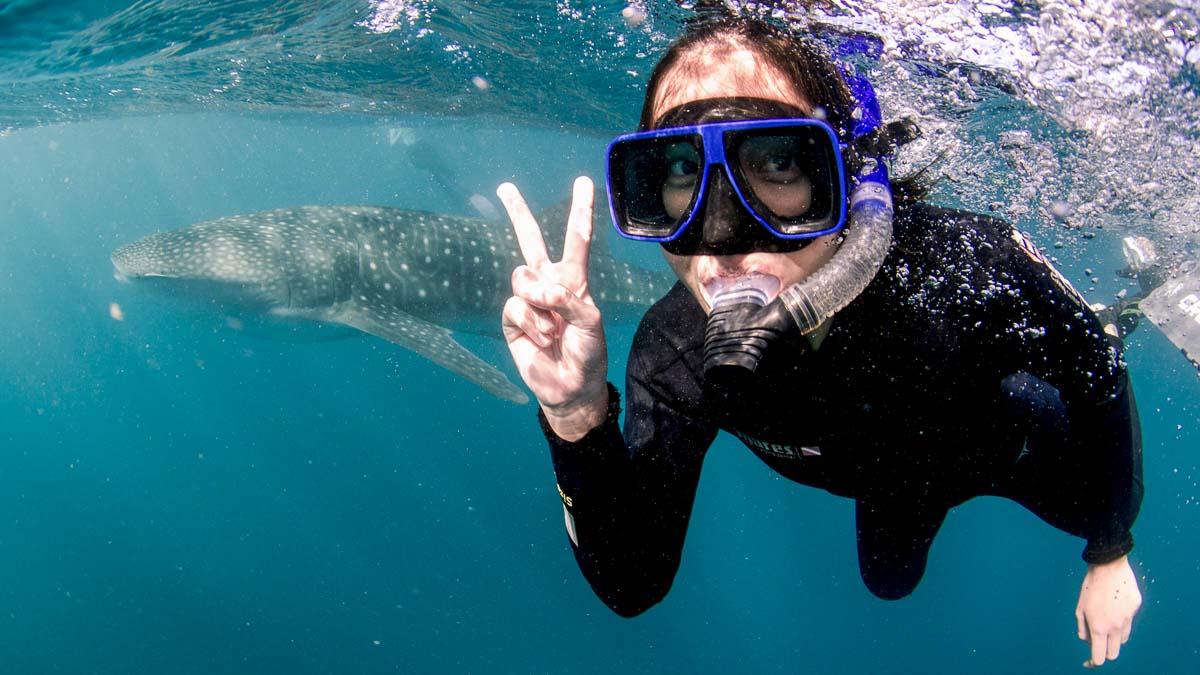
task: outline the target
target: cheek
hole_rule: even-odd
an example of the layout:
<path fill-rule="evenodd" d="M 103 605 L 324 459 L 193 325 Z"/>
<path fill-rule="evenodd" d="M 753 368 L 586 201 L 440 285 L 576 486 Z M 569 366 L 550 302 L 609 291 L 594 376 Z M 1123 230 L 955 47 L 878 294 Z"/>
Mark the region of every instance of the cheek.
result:
<path fill-rule="evenodd" d="M 686 282 L 689 277 L 694 277 L 694 256 L 681 256 L 675 255 L 663 250 L 662 252 L 665 259 L 668 264 L 677 277 Z"/>
<path fill-rule="evenodd" d="M 683 215 L 691 200 L 692 194 L 692 190 L 686 190 L 668 187 L 664 187 L 662 194 L 662 200 L 663 206 L 667 214 L 672 218 L 678 219 Z"/>
<path fill-rule="evenodd" d="M 750 179 L 755 194 L 766 207 L 777 216 L 784 218 L 794 218 L 806 213 L 812 206 L 812 184 L 808 179 L 802 178 L 788 184 L 780 184 L 754 179 Z"/>
<path fill-rule="evenodd" d="M 688 287 L 697 298 L 702 301 L 699 291 L 697 264 L 698 256 L 682 256 L 674 255 L 664 250 L 663 254 L 668 264 L 677 277 Z"/>
<path fill-rule="evenodd" d="M 791 272 L 792 277 L 789 281 L 794 282 L 802 280 L 810 275 L 830 260 L 838 248 L 836 244 L 837 234 L 829 234 L 818 238 L 808 246 L 798 251 L 786 254 Z"/>

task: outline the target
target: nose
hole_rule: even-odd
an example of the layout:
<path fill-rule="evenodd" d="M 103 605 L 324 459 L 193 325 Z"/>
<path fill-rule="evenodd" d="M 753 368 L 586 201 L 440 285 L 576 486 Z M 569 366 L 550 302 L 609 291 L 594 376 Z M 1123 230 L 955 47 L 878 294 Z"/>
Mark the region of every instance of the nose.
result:
<path fill-rule="evenodd" d="M 716 168 L 713 172 L 708 188 L 703 211 L 702 241 L 704 248 L 714 253 L 724 252 L 739 244 L 739 236 L 748 231 L 746 226 L 754 224 L 735 193 L 730 180 L 723 168 Z"/>

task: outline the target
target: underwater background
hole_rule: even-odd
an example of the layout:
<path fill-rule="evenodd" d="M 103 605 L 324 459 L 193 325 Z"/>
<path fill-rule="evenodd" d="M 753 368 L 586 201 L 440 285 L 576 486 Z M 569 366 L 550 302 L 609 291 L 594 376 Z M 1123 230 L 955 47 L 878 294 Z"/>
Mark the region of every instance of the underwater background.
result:
<path fill-rule="evenodd" d="M 953 510 L 933 547 L 925 579 L 913 596 L 894 604 L 872 598 L 857 577 L 852 502 L 782 480 L 726 434 L 708 456 L 679 575 L 666 601 L 634 620 L 619 619 L 593 596 L 570 554 L 548 456 L 532 407 L 505 403 L 398 346 L 373 338 L 281 343 L 136 291 L 114 279 L 110 251 L 147 234 L 223 216 L 304 204 L 375 204 L 477 217 L 467 198 L 515 180 L 537 211 L 566 197 L 574 175 L 600 177 L 606 140 L 635 126 L 644 78 L 688 12 L 670 3 L 356 1 L 316 2 L 42 2 L 0 1 L 0 672 L 17 673 L 1072 673 L 1088 655 L 1073 622 L 1084 545 L 1007 501 L 979 498 Z M 880 87 L 885 118 L 912 116 L 926 134 L 900 158 L 901 173 L 937 160 L 939 203 L 1001 213 L 1031 233 L 1089 300 L 1106 301 L 1131 282 L 1118 276 L 1121 236 L 1143 234 L 1174 254 L 1195 256 L 1200 213 L 1197 15 L 1191 3 L 1031 2 L 839 2 L 787 10 L 797 20 L 875 36 L 883 52 L 860 63 Z M 1145 599 L 1130 641 L 1106 672 L 1200 674 L 1196 608 L 1200 603 L 1200 381 L 1194 367 L 1146 321 L 1126 351 L 1143 421 L 1146 493 L 1132 556 Z M 612 379 L 620 383 L 634 325 L 608 325 Z M 517 379 L 499 339 L 466 333 L 461 342 Z M 664 270 L 656 251 L 608 238 L 619 257 Z"/>

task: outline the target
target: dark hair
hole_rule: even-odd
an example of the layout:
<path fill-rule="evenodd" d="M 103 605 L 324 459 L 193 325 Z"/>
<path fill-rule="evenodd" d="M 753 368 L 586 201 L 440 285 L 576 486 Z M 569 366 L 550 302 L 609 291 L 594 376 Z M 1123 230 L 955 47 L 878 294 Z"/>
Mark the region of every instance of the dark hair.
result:
<path fill-rule="evenodd" d="M 654 122 L 654 105 L 663 86 L 665 73 L 676 71 L 684 75 L 701 74 L 702 64 L 684 58 L 700 50 L 722 49 L 734 44 L 750 50 L 766 64 L 778 70 L 799 93 L 820 109 L 824 119 L 842 139 L 849 139 L 853 124 L 854 98 L 828 48 L 818 41 L 806 39 L 790 30 L 753 15 L 714 14 L 704 13 L 689 22 L 683 35 L 671 44 L 653 70 L 647 85 L 639 126 L 643 130 L 650 129 Z M 892 180 L 893 193 L 898 203 L 909 204 L 918 201 L 928 194 L 930 187 L 926 182 L 923 169 L 914 175 Z M 853 172 L 857 167 L 857 158 L 847 155 L 848 168 Z"/>

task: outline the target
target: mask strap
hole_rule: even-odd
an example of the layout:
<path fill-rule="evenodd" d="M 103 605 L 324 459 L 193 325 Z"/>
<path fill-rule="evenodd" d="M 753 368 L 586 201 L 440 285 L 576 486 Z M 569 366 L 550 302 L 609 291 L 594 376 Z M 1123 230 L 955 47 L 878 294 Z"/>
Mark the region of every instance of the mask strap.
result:
<path fill-rule="evenodd" d="M 885 128 L 882 123 L 882 113 L 873 87 L 868 79 L 851 71 L 849 67 L 838 61 L 836 66 L 850 90 L 854 105 L 852 113 L 853 123 L 848 145 L 860 158 L 862 167 L 852 179 L 855 184 L 871 181 L 885 184 L 889 183 L 886 159 L 896 147 L 886 137 L 890 128 Z M 839 52 L 844 52 L 845 48 L 840 48 Z"/>

